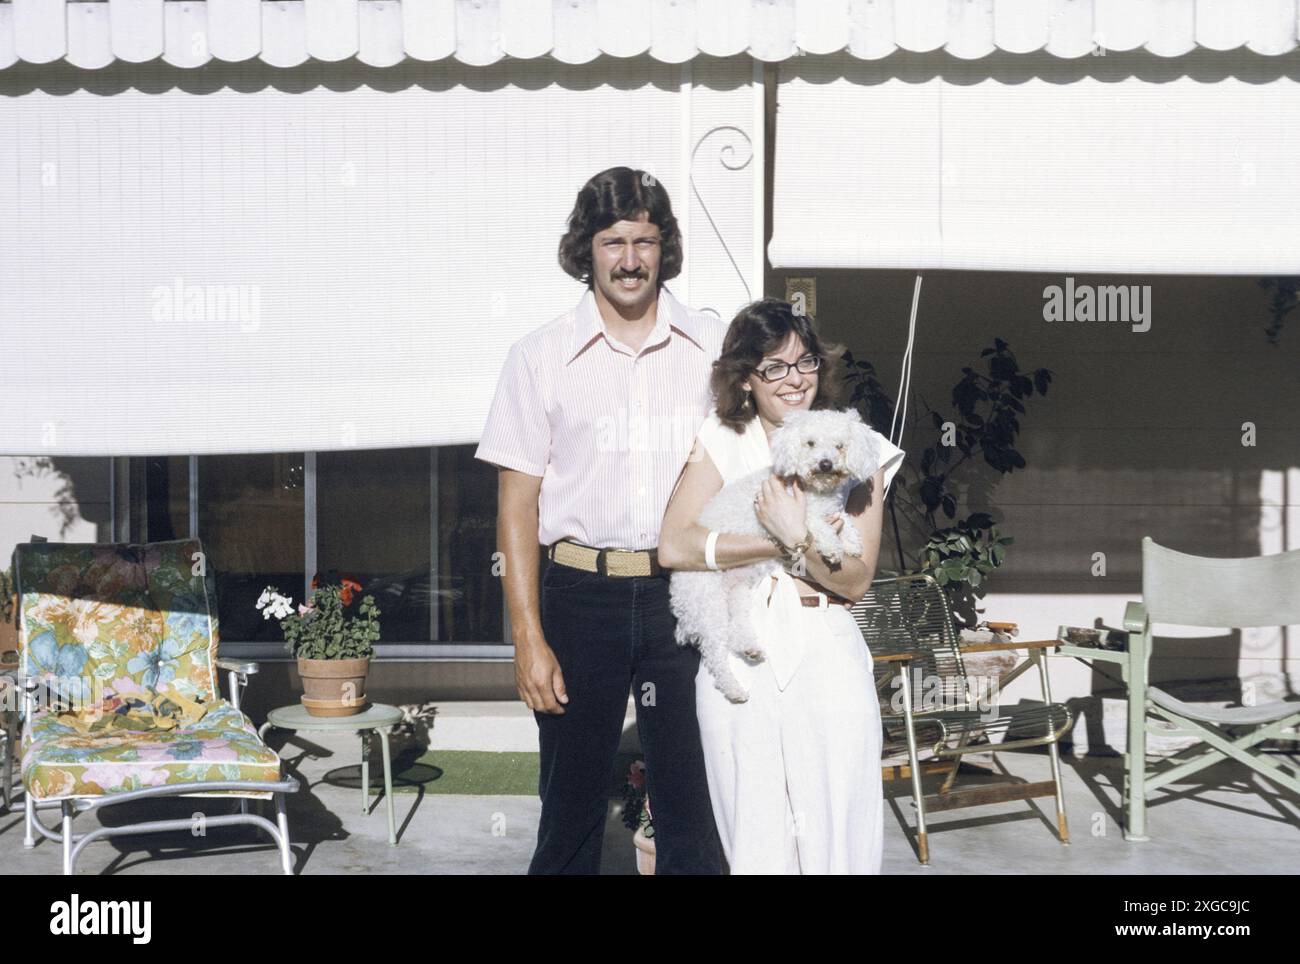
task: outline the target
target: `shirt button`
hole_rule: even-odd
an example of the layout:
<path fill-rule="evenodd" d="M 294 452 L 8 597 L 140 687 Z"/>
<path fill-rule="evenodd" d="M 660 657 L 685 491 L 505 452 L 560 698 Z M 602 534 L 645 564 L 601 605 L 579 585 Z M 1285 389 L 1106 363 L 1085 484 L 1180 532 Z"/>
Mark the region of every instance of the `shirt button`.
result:
<path fill-rule="evenodd" d="M 638 496 L 645 496 L 646 492 L 645 487 L 640 487 L 637 491 Z"/>

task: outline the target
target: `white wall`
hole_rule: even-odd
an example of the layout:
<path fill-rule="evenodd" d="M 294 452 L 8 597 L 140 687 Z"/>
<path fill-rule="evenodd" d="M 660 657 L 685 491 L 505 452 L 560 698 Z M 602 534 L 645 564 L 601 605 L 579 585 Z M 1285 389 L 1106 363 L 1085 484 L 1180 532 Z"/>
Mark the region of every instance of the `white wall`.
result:
<path fill-rule="evenodd" d="M 37 535 L 52 541 L 83 542 L 108 541 L 110 537 L 109 459 L 63 458 L 51 459 L 0 457 L 0 568 L 8 567 L 14 546 Z"/>

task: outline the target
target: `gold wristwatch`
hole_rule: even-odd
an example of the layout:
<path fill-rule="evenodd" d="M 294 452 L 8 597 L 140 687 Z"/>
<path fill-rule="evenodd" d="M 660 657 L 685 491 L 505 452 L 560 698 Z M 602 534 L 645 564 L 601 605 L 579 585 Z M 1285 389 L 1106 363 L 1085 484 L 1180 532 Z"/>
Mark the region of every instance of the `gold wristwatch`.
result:
<path fill-rule="evenodd" d="M 806 531 L 804 537 L 792 547 L 786 545 L 774 537 L 773 540 L 782 551 L 789 562 L 794 562 L 804 556 L 812 544 L 811 534 Z"/>

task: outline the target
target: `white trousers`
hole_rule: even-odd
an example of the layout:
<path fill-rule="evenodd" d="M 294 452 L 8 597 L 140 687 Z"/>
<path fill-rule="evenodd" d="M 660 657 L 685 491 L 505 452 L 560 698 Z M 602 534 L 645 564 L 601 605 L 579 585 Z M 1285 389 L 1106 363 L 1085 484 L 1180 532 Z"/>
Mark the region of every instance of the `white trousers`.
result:
<path fill-rule="evenodd" d="M 879 874 L 881 864 L 883 816 L 881 765 L 881 723 L 870 654 L 851 614 L 841 606 L 827 604 L 823 594 L 819 608 L 800 607 L 792 622 L 802 628 L 802 654 L 783 691 L 767 660 L 750 666 L 737 656 L 729 657 L 738 678 L 750 690 L 747 702 L 731 703 L 716 687 L 703 663 L 696 681 L 697 710 L 712 805 L 725 856 L 733 874 Z"/>

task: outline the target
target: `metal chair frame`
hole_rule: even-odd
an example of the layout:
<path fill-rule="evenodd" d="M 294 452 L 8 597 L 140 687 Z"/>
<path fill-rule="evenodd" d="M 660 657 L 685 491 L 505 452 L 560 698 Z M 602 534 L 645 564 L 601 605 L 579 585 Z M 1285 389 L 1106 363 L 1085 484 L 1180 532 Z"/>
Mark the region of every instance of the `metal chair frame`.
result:
<path fill-rule="evenodd" d="M 929 573 L 877 579 L 852 611 L 876 664 L 878 694 L 892 684 L 900 690 L 901 712 L 895 712 L 882 697 L 882 735 L 891 728 L 904 732 L 881 748 L 906 749 L 909 766 L 889 768 L 889 779 L 910 777 L 916 810 L 918 860 L 923 864 L 930 862 L 926 813 L 1049 795 L 1055 797 L 1058 835 L 1063 845 L 1069 842 L 1059 757 L 1059 739 L 1073 724 L 1067 707 L 1053 702 L 1043 646 L 1017 642 L 978 644 L 978 651 L 1025 650 L 1027 659 L 999 678 L 993 693 L 1034 666 L 1039 670 L 1043 707 L 1005 709 L 999 706 L 993 716 L 982 709 L 967 677 L 962 651 L 943 590 Z M 1053 779 L 1034 783 L 1004 782 L 995 786 L 952 791 L 963 756 L 978 752 L 996 752 L 1047 745 Z M 914 671 L 940 684 L 940 707 L 916 707 Z M 937 793 L 925 796 L 922 777 L 933 772 L 947 773 Z M 917 730 L 931 730 L 934 738 L 926 745 L 932 759 L 922 766 Z M 981 735 L 989 737 L 1000 731 L 1003 742 L 982 744 L 970 742 Z"/>

